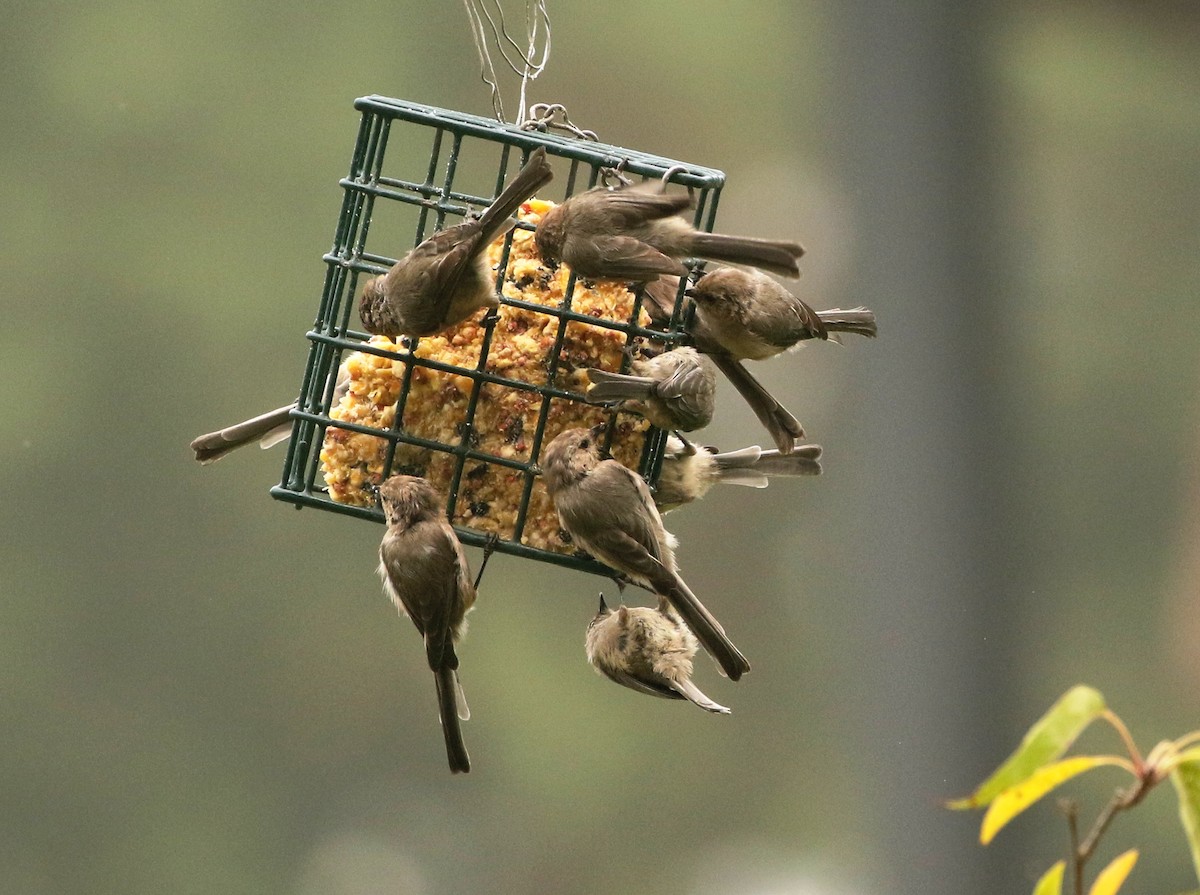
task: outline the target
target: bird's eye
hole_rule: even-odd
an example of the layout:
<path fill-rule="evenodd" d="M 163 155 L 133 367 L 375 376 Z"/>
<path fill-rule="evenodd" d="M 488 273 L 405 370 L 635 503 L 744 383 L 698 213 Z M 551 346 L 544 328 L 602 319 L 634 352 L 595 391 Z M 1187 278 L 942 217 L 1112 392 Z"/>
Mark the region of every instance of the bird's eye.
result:
<path fill-rule="evenodd" d="M 590 447 L 591 442 L 589 438 L 584 438 L 579 442 L 580 447 L 586 449 Z"/>

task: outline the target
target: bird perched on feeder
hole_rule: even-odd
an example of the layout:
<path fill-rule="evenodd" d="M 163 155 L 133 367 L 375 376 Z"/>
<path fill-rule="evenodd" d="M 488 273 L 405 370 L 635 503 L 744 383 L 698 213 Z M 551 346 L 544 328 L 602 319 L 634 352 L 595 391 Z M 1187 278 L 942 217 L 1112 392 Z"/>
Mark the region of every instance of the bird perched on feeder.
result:
<path fill-rule="evenodd" d="M 379 573 L 385 589 L 397 608 L 411 619 L 424 641 L 427 662 L 435 677 L 438 705 L 450 769 L 455 773 L 470 771 L 470 763 L 459 721 L 469 719 L 469 711 L 458 678 L 459 661 L 454 647 L 465 631 L 465 616 L 477 598 L 463 548 L 442 510 L 443 500 L 435 488 L 422 478 L 394 474 L 378 488 L 388 527 L 379 550 Z"/>
<path fill-rule="evenodd" d="M 554 177 L 543 147 L 538 147 L 506 188 L 480 216 L 435 233 L 406 254 L 387 273 L 367 280 L 359 302 L 359 315 L 367 332 L 395 338 L 401 335 L 420 337 L 433 335 L 483 309 L 498 306 L 494 275 L 487 261 L 487 246 L 516 226 L 512 217 L 519 207 Z"/>
<path fill-rule="evenodd" d="M 262 449 L 267 449 L 289 438 L 293 424 L 290 412 L 297 407 L 296 401 L 239 423 L 197 437 L 189 444 L 195 453 L 195 459 L 203 465 L 211 464 L 232 451 L 257 441 Z M 343 365 L 336 372 L 336 382 L 330 405 L 335 408 L 346 393 L 349 385 L 349 373 Z"/>
<path fill-rule="evenodd" d="M 640 475 L 612 459 L 601 459 L 597 440 L 603 428 L 571 428 L 559 434 L 548 446 L 541 461 L 545 483 L 562 525 L 579 548 L 667 601 L 731 680 L 737 680 L 751 668 L 748 661 L 727 636 L 723 628 L 678 575 L 674 554 L 675 538 L 665 530 L 646 483 Z"/>
<path fill-rule="evenodd" d="M 696 311 L 692 334 L 701 350 L 716 347 L 737 359 L 763 360 L 785 351 L 805 340 L 815 339 L 828 340 L 831 333 L 846 332 L 873 338 L 877 332 L 875 314 L 864 308 L 816 311 L 774 280 L 761 272 L 722 267 L 705 273 L 684 293 L 695 301 Z"/>
<path fill-rule="evenodd" d="M 796 243 L 707 233 L 694 228 L 679 214 L 692 206 L 691 198 L 682 194 L 666 194 L 658 182 L 611 189 L 599 187 L 580 193 L 549 210 L 538 224 L 534 239 L 544 259 L 565 262 L 578 276 L 645 282 L 662 275 L 684 275 L 688 271 L 678 259 L 696 257 L 760 267 L 786 276 L 799 277 L 798 261 L 804 249 Z"/>
<path fill-rule="evenodd" d="M 707 697 L 691 680 L 693 668 L 692 659 L 699 647 L 696 638 L 663 600 L 657 608 L 620 606 L 615 610 L 609 610 L 601 594 L 598 613 L 588 625 L 585 642 L 588 660 L 597 671 L 617 683 L 639 692 L 663 698 L 684 699 L 709 712 L 729 714 L 731 710 Z"/>
<path fill-rule="evenodd" d="M 643 416 L 660 429 L 688 432 L 703 428 L 711 422 L 715 405 L 716 371 L 712 363 L 690 347 L 679 347 L 650 358 L 639 358 L 632 363 L 632 375 L 609 372 L 593 368 L 586 370 L 592 384 L 587 391 L 587 399 L 594 404 L 628 400 L 641 401 Z"/>
<path fill-rule="evenodd" d="M 668 437 L 658 478 L 653 493 L 654 501 L 660 512 L 665 513 L 704 497 L 714 485 L 720 483 L 766 488 L 770 476 L 809 476 L 821 474 L 822 468 L 819 459 L 823 451 L 820 445 L 801 445 L 792 454 L 784 454 L 776 450 L 766 450 L 753 446 L 730 452 L 717 452 L 715 448 L 698 448 L 677 438 Z"/>

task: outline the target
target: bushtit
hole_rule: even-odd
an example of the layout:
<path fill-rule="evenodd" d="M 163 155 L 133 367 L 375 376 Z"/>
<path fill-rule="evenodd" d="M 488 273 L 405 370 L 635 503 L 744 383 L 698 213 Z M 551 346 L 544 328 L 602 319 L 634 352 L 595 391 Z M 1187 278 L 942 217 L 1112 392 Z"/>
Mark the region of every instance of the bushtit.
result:
<path fill-rule="evenodd" d="M 693 205 L 688 195 L 664 193 L 657 182 L 614 189 L 598 187 L 571 197 L 545 214 L 537 227 L 535 240 L 543 259 L 565 262 L 578 276 L 645 282 L 662 275 L 684 275 L 687 271 L 678 259 L 696 257 L 761 267 L 786 276 L 799 277 L 798 261 L 804 250 L 797 243 L 712 234 L 697 230 L 679 214 Z"/>
<path fill-rule="evenodd" d="M 819 475 L 822 470 L 819 460 L 823 449 L 818 445 L 801 445 L 794 453 L 784 454 L 776 450 L 764 450 L 753 446 L 730 452 L 718 452 L 712 448 L 698 448 L 671 436 L 667 442 L 658 480 L 653 492 L 654 500 L 660 512 L 665 513 L 705 496 L 714 484 L 721 483 L 767 488 L 769 476 L 800 476 Z"/>
<path fill-rule="evenodd" d="M 686 699 L 708 712 L 730 714 L 730 709 L 714 702 L 691 682 L 692 658 L 699 648 L 695 636 L 673 613 L 670 607 L 660 602 L 659 608 L 621 606 L 616 610 L 609 610 L 601 594 L 599 611 L 588 626 L 585 642 L 588 660 L 597 671 L 617 683 L 648 695 L 672 699 Z"/>
<path fill-rule="evenodd" d="M 740 394 L 771 436 L 778 450 L 789 455 L 795 448 L 796 440 L 804 438 L 804 430 L 800 422 L 763 387 L 737 359 L 727 354 L 722 347 L 708 332 L 697 314 L 689 331 L 698 350 L 709 356 L 717 367 Z M 645 286 L 643 294 L 643 306 L 655 324 L 665 329 L 670 324 L 680 280 L 676 277 L 666 277 Z"/>
<path fill-rule="evenodd" d="M 232 451 L 256 441 L 265 450 L 289 438 L 292 428 L 291 411 L 297 407 L 297 402 L 287 405 L 225 428 L 195 438 L 190 444 L 195 453 L 195 459 L 203 465 L 211 464 Z M 349 375 L 345 367 L 341 365 L 336 372 L 337 379 L 330 407 L 338 405 L 348 389 Z"/>
<path fill-rule="evenodd" d="M 541 461 L 547 489 L 562 524 L 577 546 L 635 583 L 666 599 L 729 678 L 736 681 L 751 667 L 746 659 L 726 635 L 723 628 L 679 577 L 673 551 L 675 539 L 664 527 L 643 477 L 614 460 L 600 458 L 598 438 L 602 428 L 589 429 L 575 428 L 560 433 L 548 446 Z"/>
<path fill-rule="evenodd" d="M 495 201 L 476 219 L 466 221 L 433 234 L 409 252 L 384 275 L 371 278 L 365 283 L 359 306 L 359 314 L 366 331 L 394 338 L 403 335 L 419 337 L 433 335 L 485 308 L 498 306 L 494 274 L 487 260 L 487 246 L 516 225 L 512 217 L 522 204 L 553 178 L 544 147 L 539 147 L 531 153 L 527 162 Z"/>
<path fill-rule="evenodd" d="M 586 371 L 592 384 L 587 391 L 587 399 L 594 403 L 634 400 L 642 402 L 642 414 L 654 425 L 662 429 L 689 432 L 707 426 L 712 420 L 715 402 L 716 373 L 712 363 L 690 347 L 679 347 L 647 359 L 638 359 L 633 362 L 630 375 L 609 372 L 593 368 Z"/>
<path fill-rule="evenodd" d="M 870 337 L 876 336 L 875 314 L 863 307 L 847 310 L 835 309 L 817 312 L 764 273 L 733 268 L 719 268 L 703 274 L 686 293 L 697 303 L 692 331 L 698 346 L 714 344 L 736 359 L 762 360 L 780 353 L 804 340 L 813 339 L 827 340 L 832 332 L 848 332 Z"/>
<path fill-rule="evenodd" d="M 439 710 L 451 772 L 469 772 L 470 764 L 458 721 L 469 719 L 469 711 L 458 680 L 455 644 L 465 632 L 465 616 L 477 598 L 463 548 L 444 514 L 442 497 L 430 483 L 419 477 L 392 475 L 378 489 L 388 527 L 381 543 L 379 573 L 385 589 L 398 609 L 409 616 L 424 640 L 427 662 L 435 677 Z"/>

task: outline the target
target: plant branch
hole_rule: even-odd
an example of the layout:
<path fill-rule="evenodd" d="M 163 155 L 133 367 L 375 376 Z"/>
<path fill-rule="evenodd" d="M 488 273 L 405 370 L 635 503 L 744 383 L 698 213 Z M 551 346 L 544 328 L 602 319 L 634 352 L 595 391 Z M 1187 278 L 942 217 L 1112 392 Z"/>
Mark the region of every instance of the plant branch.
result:
<path fill-rule="evenodd" d="M 1078 820 L 1079 804 L 1073 799 L 1063 798 L 1058 801 L 1059 808 L 1067 818 L 1071 847 L 1071 855 L 1077 855 L 1079 848 L 1079 837 Z M 1075 895 L 1082 895 L 1082 875 L 1076 867 L 1074 878 Z"/>
<path fill-rule="evenodd" d="M 1196 730 L 1182 737 L 1174 742 L 1174 746 L 1177 751 L 1182 751 L 1187 747 L 1192 745 L 1200 741 L 1200 730 Z"/>
<path fill-rule="evenodd" d="M 1136 776 L 1143 777 L 1144 761 L 1128 729 L 1122 720 L 1111 710 L 1106 709 L 1101 716 L 1117 731 L 1125 746 L 1133 763 Z"/>
<path fill-rule="evenodd" d="M 1136 783 L 1125 789 L 1118 790 L 1098 816 L 1082 842 L 1075 847 L 1073 856 L 1075 889 L 1076 895 L 1082 895 L 1084 867 L 1095 851 L 1101 838 L 1119 812 L 1132 808 L 1140 803 L 1158 781 L 1156 774 L 1143 770 Z M 1134 750 L 1131 754 L 1135 756 L 1135 763 L 1141 764 L 1140 758 Z M 1077 833 L 1073 831 L 1072 838 L 1077 839 Z"/>

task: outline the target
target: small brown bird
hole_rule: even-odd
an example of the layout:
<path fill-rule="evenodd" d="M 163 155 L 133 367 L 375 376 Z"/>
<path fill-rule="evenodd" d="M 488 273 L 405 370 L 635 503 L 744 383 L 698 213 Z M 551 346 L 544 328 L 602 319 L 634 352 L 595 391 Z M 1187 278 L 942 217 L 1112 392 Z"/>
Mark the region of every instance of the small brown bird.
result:
<path fill-rule="evenodd" d="M 796 243 L 699 232 L 679 214 L 692 206 L 692 200 L 684 194 L 665 194 L 658 182 L 613 189 L 598 187 L 571 197 L 547 212 L 538 225 L 535 236 L 537 246 L 544 259 L 565 262 L 578 276 L 644 282 L 662 275 L 683 275 L 688 271 L 677 259 L 695 257 L 744 264 L 767 269 L 785 276 L 799 277 L 798 261 L 804 249 Z"/>
<path fill-rule="evenodd" d="M 541 459 L 545 484 L 563 526 L 579 548 L 667 601 L 731 680 L 738 680 L 751 665 L 724 632 L 723 628 L 678 575 L 674 554 L 675 539 L 665 530 L 644 478 L 614 459 L 600 459 L 598 439 L 601 427 L 590 430 L 579 428 L 563 431 L 550 443 Z"/>
<path fill-rule="evenodd" d="M 661 698 L 685 699 L 708 712 L 730 714 L 730 709 L 713 701 L 691 682 L 692 660 L 698 648 L 697 639 L 662 600 L 658 608 L 621 606 L 616 610 L 609 610 L 601 594 L 599 611 L 589 624 L 586 635 L 587 659 L 597 671 L 613 681 L 636 691 Z"/>
<path fill-rule="evenodd" d="M 877 333 L 875 315 L 865 308 L 816 311 L 764 273 L 733 268 L 720 268 L 703 274 L 686 293 L 696 302 L 696 313 L 692 332 L 698 346 L 718 346 L 735 359 L 760 360 L 772 357 L 806 340 L 815 339 L 828 340 L 832 332 L 847 332 L 874 338 Z"/>
<path fill-rule="evenodd" d="M 411 619 L 424 640 L 427 662 L 435 677 L 438 704 L 450 769 L 454 773 L 470 771 L 470 763 L 459 721 L 469 719 L 469 711 L 458 678 L 459 661 L 454 647 L 466 630 L 465 617 L 477 598 L 463 548 L 442 510 L 443 498 L 431 484 L 419 477 L 393 475 L 380 486 L 379 493 L 388 527 L 381 543 L 379 573 L 385 589 L 397 608 Z"/>
<path fill-rule="evenodd" d="M 597 369 L 588 369 L 587 374 L 592 384 L 587 391 L 587 399 L 595 404 L 629 400 L 641 402 L 641 412 L 654 425 L 662 429 L 689 432 L 707 426 L 712 420 L 715 404 L 716 371 L 713 363 L 690 347 L 679 347 L 650 358 L 639 358 L 633 362 L 630 375 L 609 372 Z"/>
<path fill-rule="evenodd" d="M 544 147 L 538 147 L 512 181 L 479 218 L 466 221 L 433 234 L 409 252 L 384 275 L 371 278 L 365 283 L 359 306 L 359 315 L 367 332 L 395 338 L 401 335 L 421 337 L 435 334 L 483 309 L 498 306 L 494 274 L 487 261 L 487 246 L 516 226 L 512 217 L 521 205 L 553 178 Z"/>
<path fill-rule="evenodd" d="M 189 444 L 195 453 L 195 459 L 203 465 L 211 464 L 232 451 L 257 441 L 264 450 L 287 439 L 291 433 L 293 424 L 290 413 L 298 404 L 294 402 L 242 422 L 197 437 Z M 344 366 L 337 370 L 337 379 L 330 407 L 337 407 L 348 388 L 349 375 Z"/>
<path fill-rule="evenodd" d="M 801 445 L 792 454 L 784 454 L 776 450 L 766 450 L 753 446 L 730 452 L 718 452 L 713 448 L 698 448 L 671 436 L 667 441 L 658 479 L 653 492 L 654 500 L 660 512 L 665 513 L 704 497 L 715 484 L 732 484 L 766 489 L 769 476 L 809 476 L 821 474 L 822 468 L 819 459 L 823 451 L 820 445 Z"/>

